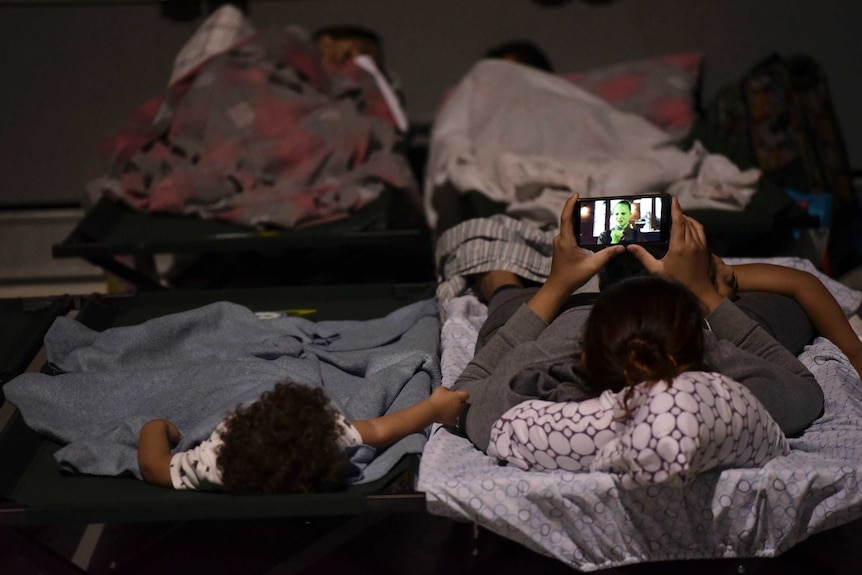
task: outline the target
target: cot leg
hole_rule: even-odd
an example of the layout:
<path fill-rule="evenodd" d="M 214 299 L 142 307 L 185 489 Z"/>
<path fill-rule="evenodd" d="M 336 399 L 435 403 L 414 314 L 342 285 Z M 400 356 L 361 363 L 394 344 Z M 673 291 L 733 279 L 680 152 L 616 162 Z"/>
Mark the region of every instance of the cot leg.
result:
<path fill-rule="evenodd" d="M 88 571 L 94 553 L 104 530 L 105 525 L 101 523 L 97 524 L 88 524 L 83 533 L 76 549 L 71 559 L 72 563 L 80 568 L 84 571 Z"/>
<path fill-rule="evenodd" d="M 157 291 L 166 289 L 158 279 L 155 270 L 154 261 L 144 256 L 131 258 L 131 263 L 126 263 L 114 257 L 98 255 L 84 258 L 91 263 L 97 266 L 131 286 L 144 291 Z"/>

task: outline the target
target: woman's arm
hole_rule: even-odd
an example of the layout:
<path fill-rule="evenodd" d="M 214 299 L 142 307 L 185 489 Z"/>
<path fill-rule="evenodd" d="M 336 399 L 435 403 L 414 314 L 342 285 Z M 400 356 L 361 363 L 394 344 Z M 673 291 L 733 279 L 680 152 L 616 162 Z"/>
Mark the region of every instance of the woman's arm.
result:
<path fill-rule="evenodd" d="M 579 247 L 574 234 L 573 223 L 573 211 L 579 196 L 574 193 L 566 202 L 561 212 L 559 233 L 554 238 L 553 252 L 551 270 L 547 279 L 539 290 L 526 305 L 545 322 L 550 323 L 573 292 L 585 284 L 602 269 L 608 261 L 625 250 L 625 246 L 617 245 L 609 247 L 594 253 Z"/>
<path fill-rule="evenodd" d="M 439 423 L 451 425 L 456 424 L 459 415 L 469 395 L 466 391 L 453 391 L 441 386 L 434 390 L 429 398 L 395 412 L 376 418 L 365 420 L 357 420 L 352 423 L 361 436 L 364 443 L 373 447 L 385 447 L 412 433 L 421 431 L 433 423 Z"/>
<path fill-rule="evenodd" d="M 805 429 L 821 415 L 824 403 L 823 390 L 814 377 L 794 355 L 778 342 L 759 324 L 726 298 L 707 318 L 712 329 L 706 335 L 705 362 L 710 370 L 720 372 L 747 387 L 764 406 L 788 436 L 796 435 Z"/>
<path fill-rule="evenodd" d="M 733 265 L 739 291 L 761 291 L 781 294 L 795 299 L 819 333 L 831 341 L 846 355 L 857 372 L 862 374 L 862 344 L 850 325 L 842 309 L 829 291 L 817 277 L 806 271 L 777 265 L 761 263 Z"/>
<path fill-rule="evenodd" d="M 756 322 L 741 311 L 721 293 L 710 272 L 711 256 L 702 225 L 682 212 L 675 197 L 672 206 L 673 225 L 668 253 L 658 261 L 639 245 L 628 246 L 649 271 L 679 281 L 688 287 L 700 300 L 711 328 L 706 341 L 705 363 L 710 369 L 728 376 L 749 388 L 779 423 L 786 434 L 799 433 L 820 415 L 823 405 L 822 390 L 814 378 L 795 356 L 777 342 Z"/>
<path fill-rule="evenodd" d="M 173 487 L 170 472 L 170 464 L 172 456 L 171 447 L 180 441 L 181 435 L 173 423 L 165 419 L 156 419 L 148 422 L 142 427 L 139 434 L 138 451 L 138 464 L 142 477 L 146 482 L 165 487 Z"/>
<path fill-rule="evenodd" d="M 561 357 L 550 357 L 545 346 L 536 343 L 572 293 L 584 284 L 603 267 L 608 260 L 625 250 L 624 246 L 612 246 L 594 253 L 582 249 L 577 245 L 572 224 L 572 214 L 579 195 L 575 194 L 567 200 L 561 214 L 560 233 L 555 237 L 551 271 L 547 280 L 526 304 L 520 307 L 475 355 L 454 384 L 452 388 L 470 391 L 470 401 L 460 421 L 461 429 L 478 448 L 487 450 L 491 427 L 500 415 L 515 405 L 536 395 L 513 388 L 516 381 L 533 390 L 543 386 L 547 379 L 555 379 L 560 374 L 548 374 L 548 368 Z M 572 363 L 580 354 L 573 341 L 571 348 L 566 350 L 567 363 Z"/>
<path fill-rule="evenodd" d="M 711 257 L 704 228 L 698 221 L 684 215 L 677 198 L 672 197 L 671 212 L 673 224 L 667 252 L 661 259 L 657 259 L 640 245 L 634 244 L 627 247 L 638 259 L 649 272 L 682 283 L 698 298 L 706 314 L 712 313 L 722 302 L 723 298 L 710 276 L 710 263 Z"/>

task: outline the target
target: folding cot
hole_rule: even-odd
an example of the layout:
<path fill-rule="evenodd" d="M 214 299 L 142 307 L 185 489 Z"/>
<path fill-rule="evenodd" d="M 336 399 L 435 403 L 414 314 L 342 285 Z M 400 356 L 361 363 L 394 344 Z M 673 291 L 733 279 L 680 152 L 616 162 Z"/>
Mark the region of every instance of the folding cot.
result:
<path fill-rule="evenodd" d="M 152 290 L 167 287 L 156 275 L 154 256 L 166 254 L 181 258 L 198 257 L 197 263 L 177 272 L 168 283 L 178 287 L 191 286 L 204 275 L 207 287 L 235 287 L 241 277 L 254 276 L 257 285 L 270 285 L 308 283 L 414 281 L 419 282 L 433 279 L 433 260 L 430 234 L 417 207 L 392 193 L 384 193 L 377 201 L 345 220 L 303 229 L 264 230 L 204 219 L 138 212 L 115 200 L 103 198 L 98 201 L 65 239 L 52 248 L 55 258 L 82 258 L 141 289 Z"/>
<path fill-rule="evenodd" d="M 341 492 L 325 494 L 257 497 L 236 497 L 219 494 L 181 492 L 154 487 L 134 479 L 90 476 L 68 476 L 61 474 L 52 455 L 60 445 L 33 432 L 8 402 L 3 408 L 3 425 L 0 431 L 0 461 L 4 462 L 0 479 L 0 526 L 8 542 L 0 547 L 0 561 L 8 566 L 27 563 L 57 568 L 56 556 L 27 535 L 47 526 L 166 524 L 258 519 L 296 523 L 296 541 L 286 542 L 279 550 L 292 549 L 298 553 L 280 566 L 271 556 L 267 568 L 296 572 L 388 514 L 424 510 L 423 497 L 413 489 L 413 477 L 419 465 L 415 455 L 404 457 L 382 478 L 370 483 L 352 486 Z M 34 370 L 45 360 L 37 357 L 43 335 L 56 317 L 76 310 L 77 320 L 96 330 L 139 323 L 147 319 L 224 300 L 241 303 L 255 310 L 299 309 L 315 320 L 374 318 L 434 294 L 429 284 L 367 284 L 358 286 L 294 287 L 251 290 L 229 290 L 146 292 L 131 296 L 91 296 L 83 299 L 66 297 L 43 300 L 10 300 L 1 302 L 0 367 L 5 381 L 25 370 L 32 361 Z M 157 552 L 158 544 L 150 550 L 135 555 L 145 558 Z M 160 540 L 170 529 L 156 529 Z"/>
<path fill-rule="evenodd" d="M 486 513 L 487 505 L 501 503 L 486 487 L 492 481 L 507 493 L 519 485 L 543 485 L 548 481 L 559 481 L 558 488 L 568 490 L 593 479 L 592 474 L 581 478 L 549 473 L 524 473 L 499 467 L 443 429 L 433 434 L 420 469 L 416 457 L 405 459 L 382 480 L 338 493 L 307 496 L 241 497 L 163 490 L 132 479 L 60 475 L 52 455 L 58 445 L 36 434 L 6 404 L 0 443 L 2 509 L 0 513 L 4 538 L 0 553 L 7 566 L 22 553 L 30 563 L 76 572 L 74 567 L 58 562 L 55 553 L 33 543 L 42 539 L 43 530 L 103 524 L 120 529 L 140 525 L 149 526 L 138 546 L 119 562 L 115 571 L 122 574 L 123 568 L 156 556 L 180 524 L 250 525 L 275 521 L 296 524 L 296 540 L 283 544 L 298 553 L 283 563 L 286 552 L 281 548 L 275 557 L 261 541 L 260 559 L 271 572 L 296 572 L 352 536 L 390 514 L 405 512 L 424 513 L 426 501 L 431 512 L 461 521 L 470 521 L 543 554 L 556 555 L 558 547 L 571 547 L 568 537 L 586 537 L 590 530 L 574 536 L 567 521 L 584 521 L 596 528 L 586 515 L 572 511 L 559 517 L 531 494 L 537 487 L 508 501 L 522 511 L 493 520 Z M 28 368 L 38 368 L 44 360 L 37 356 L 41 338 L 55 317 L 75 310 L 80 321 L 96 329 L 135 324 L 147 319 L 225 299 L 247 305 L 256 310 L 292 309 L 313 310 L 316 320 L 375 317 L 433 294 L 433 285 L 299 286 L 250 290 L 144 292 L 129 296 L 0 301 L 3 324 L 0 370 L 6 379 Z M 775 531 L 775 546 L 767 538 L 763 555 L 784 551 L 789 542 L 808 537 L 838 549 L 847 539 L 833 531 L 814 536 L 817 530 L 843 523 L 859 514 L 856 497 L 838 481 L 838 468 L 831 468 L 822 475 L 832 483 L 822 485 L 809 473 L 813 507 L 803 515 L 811 518 L 811 532 L 796 535 Z M 450 307 L 443 342 L 443 383 L 456 376 L 461 362 L 469 358 L 469 346 L 451 332 L 475 326 L 476 315 Z M 593 548 L 599 563 L 577 554 L 577 545 L 563 561 L 586 570 L 624 565 L 636 558 L 620 559 L 614 549 Z M 812 369 L 835 369 L 826 381 L 850 380 L 841 358 L 822 343 L 809 353 Z M 662 565 L 671 573 L 707 563 L 690 560 L 704 552 L 692 547 L 689 560 Z M 774 564 L 770 563 L 727 560 L 708 564 L 733 569 Z M 529 534 L 536 521 L 550 525 L 559 520 L 564 531 Z M 858 305 L 859 294 L 848 290 L 836 295 L 848 309 Z M 854 484 L 855 468 L 847 467 L 842 476 L 848 485 Z M 650 548 L 653 560 L 670 559 L 659 548 Z M 811 557 L 794 550 L 786 553 L 807 562 Z M 419 469 L 419 493 L 414 489 L 413 474 Z M 315 544 L 307 543 L 314 536 L 322 536 Z M 817 429 L 827 433 L 828 422 Z M 776 564 L 787 568 L 788 560 Z"/>
<path fill-rule="evenodd" d="M 429 511 L 449 518 L 470 521 L 582 571 L 592 571 L 653 562 L 664 562 L 686 572 L 710 559 L 737 559 L 723 562 L 727 572 L 744 572 L 759 565 L 781 574 L 798 560 L 797 573 L 822 573 L 825 565 L 839 573 L 856 573 L 860 560 L 851 541 L 858 534 L 862 504 L 859 495 L 862 391 L 862 383 L 846 356 L 827 340 L 819 337 L 800 354 L 799 359 L 814 374 L 827 396 L 823 415 L 799 437 L 790 439 L 791 454 L 774 458 L 761 468 L 701 471 L 692 483 L 683 487 L 654 484 L 626 487 L 620 476 L 613 473 L 521 470 L 514 465 L 505 465 L 475 448 L 466 437 L 443 429 L 432 435 L 421 460 L 418 488 L 426 494 Z M 471 359 L 476 338 L 487 311 L 484 305 L 466 291 L 454 296 L 446 289 L 461 285 L 452 280 L 438 290 L 445 319 L 441 337 L 443 385 L 451 385 Z M 794 267 L 818 274 L 849 317 L 858 310 L 862 295 L 817 272 L 809 261 L 798 258 L 765 258 L 766 262 Z M 545 238 L 533 236 L 530 246 L 548 245 L 554 235 L 548 231 Z M 790 558 L 771 563 L 762 560 L 787 553 Z M 815 543 L 790 550 L 807 539 L 817 539 Z M 519 253 L 509 245 L 508 253 L 514 261 Z M 536 428 L 548 422 L 537 417 Z M 729 260 L 736 264 L 752 260 Z M 840 558 L 830 554 L 840 549 Z"/>
<path fill-rule="evenodd" d="M 164 287 L 155 273 L 153 255 L 174 254 L 184 261 L 173 268 L 168 284 L 196 288 L 203 277 L 206 287 L 236 287 L 236 277 L 255 274 L 255 286 L 264 281 L 272 285 L 358 281 L 424 281 L 433 279 L 430 235 L 422 214 L 416 177 L 408 122 L 391 81 L 370 56 L 363 54 L 348 62 L 330 63 L 307 31 L 295 26 L 274 26 L 257 32 L 239 8 L 226 4 L 214 11 L 179 51 L 165 93 L 142 104 L 130 118 L 130 125 L 108 139 L 101 148 L 109 161 L 107 173 L 87 184 L 90 211 L 67 239 L 54 247 L 54 257 L 82 257 L 143 289 Z"/>

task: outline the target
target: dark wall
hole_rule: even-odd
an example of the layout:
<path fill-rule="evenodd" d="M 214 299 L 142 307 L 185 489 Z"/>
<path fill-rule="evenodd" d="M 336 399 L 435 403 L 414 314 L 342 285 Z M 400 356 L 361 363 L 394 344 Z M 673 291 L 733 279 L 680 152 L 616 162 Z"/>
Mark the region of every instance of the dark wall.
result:
<path fill-rule="evenodd" d="M 808 53 L 820 62 L 827 74 L 853 166 L 862 169 L 862 79 L 858 73 L 862 36 L 857 29 L 862 19 L 862 2 L 851 0 L 623 0 L 600 3 L 573 0 L 552 8 L 525 0 L 249 0 L 251 20 L 258 28 L 295 23 L 312 30 L 321 25 L 352 23 L 375 28 L 385 39 L 388 62 L 401 78 L 407 93 L 409 115 L 416 120 L 431 120 L 441 93 L 461 77 L 486 48 L 511 38 L 532 38 L 545 48 L 560 72 L 589 69 L 624 61 L 682 51 L 701 51 L 705 57 L 704 97 L 710 98 L 720 86 L 735 80 L 768 53 Z M 163 89 L 176 53 L 201 21 L 174 22 L 161 17 L 158 2 L 112 0 L 46 0 L 29 3 L 0 0 L 0 62 L 5 82 L 0 97 L 3 116 L 0 126 L 0 206 L 78 202 L 87 181 L 104 171 L 95 149 L 99 139 L 121 127 L 134 107 Z"/>

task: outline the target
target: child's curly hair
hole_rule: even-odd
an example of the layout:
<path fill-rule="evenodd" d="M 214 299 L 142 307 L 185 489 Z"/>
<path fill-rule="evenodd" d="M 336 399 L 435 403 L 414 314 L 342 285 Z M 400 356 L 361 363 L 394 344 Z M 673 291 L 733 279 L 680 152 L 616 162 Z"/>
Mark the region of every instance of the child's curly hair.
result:
<path fill-rule="evenodd" d="M 585 369 L 592 385 L 598 390 L 610 389 L 614 391 L 628 389 L 623 401 L 626 405 L 631 395 L 631 386 L 644 382 L 649 387 L 660 381 L 669 382 L 682 372 L 702 368 L 704 351 L 703 324 L 703 311 L 697 298 L 691 291 L 681 284 L 655 276 L 642 276 L 620 281 L 604 290 L 592 310 L 584 328 Z"/>
<path fill-rule="evenodd" d="M 264 393 L 257 402 L 237 408 L 227 419 L 217 460 L 225 490 L 235 494 L 287 494 L 331 491 L 340 487 L 343 482 L 346 460 L 339 443 L 342 432 L 336 421 L 337 413 L 321 389 L 289 382 L 276 384 L 272 390 Z"/>

